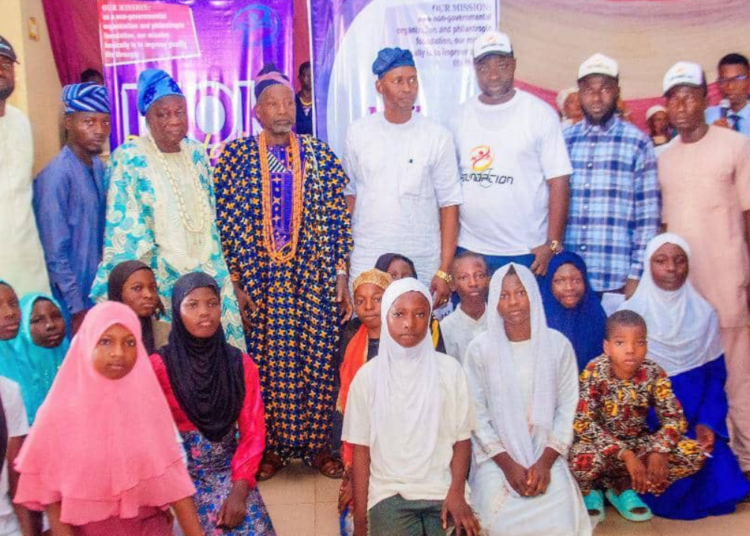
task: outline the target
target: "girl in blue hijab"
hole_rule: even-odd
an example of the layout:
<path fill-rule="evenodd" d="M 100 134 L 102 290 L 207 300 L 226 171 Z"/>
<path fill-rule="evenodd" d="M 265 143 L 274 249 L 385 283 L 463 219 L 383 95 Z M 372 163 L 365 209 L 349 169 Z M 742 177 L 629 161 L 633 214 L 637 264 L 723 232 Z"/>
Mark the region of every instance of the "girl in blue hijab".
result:
<path fill-rule="evenodd" d="M 546 276 L 539 283 L 548 326 L 560 332 L 566 336 L 575 350 L 579 371 L 583 370 L 590 361 L 602 354 L 605 330 L 606 316 L 599 299 L 588 282 L 586 265 L 582 258 L 574 253 L 566 251 L 552 257 Z"/>
<path fill-rule="evenodd" d="M 20 301 L 21 319 L 19 335 L 12 341 L 16 351 L 15 378 L 11 378 L 20 385 L 29 421 L 32 424 L 38 410 L 49 392 L 58 370 L 69 347 L 69 342 L 66 336 L 66 326 L 60 305 L 51 296 L 33 293 L 25 295 Z"/>

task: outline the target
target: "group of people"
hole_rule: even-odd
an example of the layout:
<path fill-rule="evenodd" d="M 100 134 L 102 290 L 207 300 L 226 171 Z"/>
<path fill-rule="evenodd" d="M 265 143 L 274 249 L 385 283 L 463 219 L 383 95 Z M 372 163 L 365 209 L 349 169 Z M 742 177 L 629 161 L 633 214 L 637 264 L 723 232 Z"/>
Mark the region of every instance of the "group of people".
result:
<path fill-rule="evenodd" d="M 254 82 L 255 112 L 262 132 L 229 142 L 213 168 L 202 145 L 189 138 L 186 98 L 168 72 L 148 68 L 139 75 L 137 105 L 149 131 L 115 148 L 105 165 L 100 156 L 110 132 L 110 100 L 104 85 L 87 82 L 64 87 L 66 146 L 32 183 L 30 127 L 23 114 L 6 102 L 14 87 L 15 54 L 10 43 L 0 37 L 0 158 L 3 232 L 0 272 L 0 434 L 8 465 L 0 484 L 14 503 L 0 498 L 0 533 L 32 535 L 50 526 L 53 534 L 170 534 L 172 514 L 185 534 L 270 535 L 275 531 L 256 486 L 297 457 L 327 477 L 342 479 L 339 506 L 344 534 L 535 534 L 586 535 L 605 514 L 605 498 L 626 518 L 638 522 L 656 515 L 685 519 L 730 513 L 750 489 L 750 368 L 749 300 L 750 156 L 747 58 L 733 53 L 719 63 L 719 88 L 729 101 L 712 120 L 705 76 L 696 63 L 678 62 L 664 76 L 665 115 L 676 133 L 656 159 L 653 139 L 619 116 L 619 68 L 616 60 L 597 53 L 580 65 L 576 90 L 558 98 L 564 121 L 546 103 L 513 86 L 517 58 L 508 35 L 492 31 L 477 38 L 472 51 L 480 94 L 462 105 L 445 127 L 414 111 L 421 81 L 410 50 L 383 48 L 371 67 L 384 110 L 350 124 L 341 161 L 322 140 L 293 130 L 311 114 L 310 65 L 298 72 L 304 88 L 296 97 L 289 79 L 269 63 Z"/>

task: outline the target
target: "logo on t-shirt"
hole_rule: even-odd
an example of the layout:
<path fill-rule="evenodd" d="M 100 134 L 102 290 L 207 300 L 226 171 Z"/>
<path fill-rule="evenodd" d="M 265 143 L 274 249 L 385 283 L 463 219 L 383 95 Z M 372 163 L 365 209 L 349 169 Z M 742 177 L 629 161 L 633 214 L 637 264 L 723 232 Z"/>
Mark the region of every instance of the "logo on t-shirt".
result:
<path fill-rule="evenodd" d="M 493 172 L 492 165 L 494 161 L 494 155 L 491 147 L 487 145 L 478 145 L 469 151 L 470 173 L 463 172 L 461 178 L 463 182 L 473 182 L 477 183 L 484 188 L 488 188 L 494 185 L 502 185 L 507 184 L 512 185 L 514 180 L 512 176 L 498 174 Z"/>

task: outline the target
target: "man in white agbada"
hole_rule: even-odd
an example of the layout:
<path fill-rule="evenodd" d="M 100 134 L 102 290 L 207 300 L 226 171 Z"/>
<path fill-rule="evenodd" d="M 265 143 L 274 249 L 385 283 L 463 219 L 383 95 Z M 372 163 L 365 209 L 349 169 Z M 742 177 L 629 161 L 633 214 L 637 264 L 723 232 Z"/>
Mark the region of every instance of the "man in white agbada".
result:
<path fill-rule="evenodd" d="M 20 296 L 32 292 L 49 294 L 50 290 L 47 271 L 34 213 L 32 209 L 33 181 L 32 170 L 34 157 L 32 133 L 29 121 L 21 111 L 6 102 L 15 89 L 15 65 L 17 61 L 15 51 L 9 42 L 0 35 L 0 228 L 3 232 L 0 236 L 0 277 L 9 282 Z"/>
<path fill-rule="evenodd" d="M 376 89 L 383 98 L 384 112 L 364 117 L 351 125 L 347 134 L 342 162 L 350 181 L 345 191 L 352 216 L 354 247 L 351 257 L 350 281 L 364 271 L 372 268 L 380 255 L 389 252 L 397 252 L 413 260 L 421 281 L 430 288 L 436 308 L 446 304 L 450 293 L 448 274 L 456 247 L 458 234 L 458 206 L 463 202 L 456 154 L 450 133 L 443 127 L 412 110 L 418 96 L 419 86 L 417 72 L 411 52 L 397 48 L 387 48 L 380 51 L 372 69 L 377 78 Z"/>
<path fill-rule="evenodd" d="M 527 268 L 513 262 L 495 272 L 490 285 L 488 319 L 488 329 L 469 345 L 464 365 L 477 415 L 477 426 L 472 439 L 474 456 L 470 478 L 471 504 L 477 512 L 483 529 L 490 536 L 589 536 L 592 531 L 582 497 L 567 464 L 567 454 L 573 440 L 573 422 L 579 394 L 576 361 L 573 348 L 563 335 L 547 327 L 541 296 L 534 276 Z"/>
<path fill-rule="evenodd" d="M 383 327 L 378 355 L 359 370 L 350 388 L 345 415 L 342 440 L 354 445 L 352 474 L 355 534 L 375 536 L 445 535 L 447 525 L 455 525 L 457 534 L 479 536 L 479 525 L 466 501 L 466 480 L 471 454 L 470 439 L 474 421 L 466 378 L 456 360 L 434 350 L 428 331 L 430 315 L 430 294 L 425 286 L 412 277 L 391 283 L 383 296 L 381 314 Z"/>

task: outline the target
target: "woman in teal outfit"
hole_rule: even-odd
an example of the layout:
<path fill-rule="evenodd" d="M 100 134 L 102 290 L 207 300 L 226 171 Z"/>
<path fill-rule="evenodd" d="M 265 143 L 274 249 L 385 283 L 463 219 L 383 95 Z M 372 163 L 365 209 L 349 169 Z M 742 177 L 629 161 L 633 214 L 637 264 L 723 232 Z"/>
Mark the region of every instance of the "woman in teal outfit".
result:
<path fill-rule="evenodd" d="M 106 173 L 109 190 L 103 257 L 91 293 L 93 298 L 100 301 L 106 297 L 109 274 L 119 263 L 129 260 L 140 260 L 153 269 L 161 300 L 166 306 L 164 320 L 171 321 L 171 299 L 172 289 L 179 276 L 198 271 L 205 272 L 217 281 L 221 289 L 222 321 L 229 343 L 240 349 L 245 350 L 244 335 L 238 306 L 223 254 L 216 224 L 212 171 L 204 147 L 196 141 L 187 138 L 188 126 L 186 100 L 176 82 L 163 70 L 149 69 L 141 73 L 138 83 L 138 108 L 148 124 L 149 133 L 123 144 L 113 152 Z"/>

